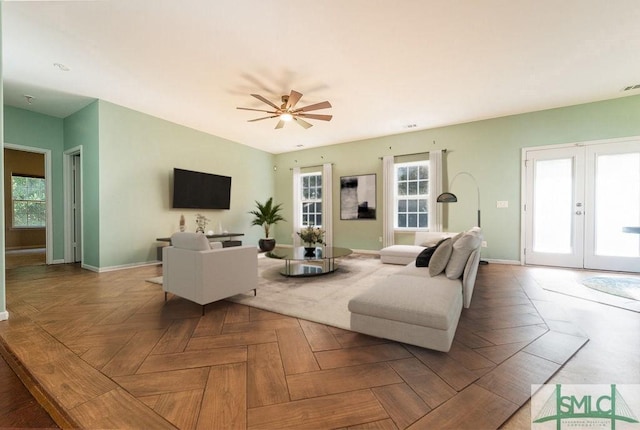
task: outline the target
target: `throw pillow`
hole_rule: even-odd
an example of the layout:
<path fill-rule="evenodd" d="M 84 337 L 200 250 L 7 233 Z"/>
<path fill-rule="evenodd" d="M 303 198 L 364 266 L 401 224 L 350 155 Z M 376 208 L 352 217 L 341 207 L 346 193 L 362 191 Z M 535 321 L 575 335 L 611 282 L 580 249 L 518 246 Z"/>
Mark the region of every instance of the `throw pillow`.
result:
<path fill-rule="evenodd" d="M 438 246 L 433 254 L 429 263 L 429 273 L 432 277 L 437 275 L 443 272 L 446 267 L 452 252 L 452 242 L 451 238 L 447 238 Z"/>
<path fill-rule="evenodd" d="M 437 248 L 445 239 L 441 239 L 441 240 L 437 242 L 434 246 L 430 246 L 426 248 L 417 256 L 415 265 L 418 267 L 428 267 L 431 259 L 434 253 Z"/>
<path fill-rule="evenodd" d="M 457 241 L 463 236 L 464 232 L 460 232 L 455 235 L 451 237 L 452 241 L 452 246 L 455 245 L 456 241 Z"/>
<path fill-rule="evenodd" d="M 467 232 L 454 243 L 452 253 L 445 270 L 447 278 L 452 279 L 456 279 L 462 276 L 466 264 L 471 253 L 481 245 L 482 237 L 479 231 L 469 230 L 471 231 Z"/>

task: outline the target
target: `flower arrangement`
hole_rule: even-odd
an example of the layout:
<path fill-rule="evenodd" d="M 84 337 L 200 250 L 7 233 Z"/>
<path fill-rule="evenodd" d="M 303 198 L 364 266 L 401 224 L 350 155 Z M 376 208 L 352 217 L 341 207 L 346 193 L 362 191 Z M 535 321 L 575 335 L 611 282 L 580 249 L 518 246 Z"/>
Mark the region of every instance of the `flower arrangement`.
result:
<path fill-rule="evenodd" d="M 196 213 L 196 223 L 197 225 L 196 232 L 199 232 L 204 233 L 207 225 L 210 221 L 211 220 L 205 217 L 205 216 L 198 213 L 197 215 Z"/>
<path fill-rule="evenodd" d="M 307 226 L 307 227 L 298 232 L 297 233 L 304 243 L 305 243 L 310 247 L 317 243 L 324 245 L 323 237 L 325 232 L 319 228 L 311 226 Z"/>

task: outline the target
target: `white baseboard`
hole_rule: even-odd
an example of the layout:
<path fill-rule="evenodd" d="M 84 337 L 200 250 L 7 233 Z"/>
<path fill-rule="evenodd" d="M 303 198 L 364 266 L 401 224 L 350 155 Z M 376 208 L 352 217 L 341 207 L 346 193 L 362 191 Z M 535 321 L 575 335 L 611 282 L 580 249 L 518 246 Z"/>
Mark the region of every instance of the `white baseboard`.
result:
<path fill-rule="evenodd" d="M 50 263 L 53 264 L 65 264 L 65 260 L 63 259 L 57 259 L 59 260 L 54 260 Z"/>
<path fill-rule="evenodd" d="M 8 311 L 2 311 L 4 312 L 0 312 L 0 321 L 8 320 L 9 316 L 9 315 Z"/>
<path fill-rule="evenodd" d="M 154 261 L 139 263 L 134 263 L 116 266 L 112 266 L 97 268 L 93 268 L 99 273 L 101 273 L 122 270 L 131 269 L 150 266 L 155 266 L 163 264 L 159 261 L 155 260 Z M 87 267 L 88 270 L 93 270 L 91 269 Z M 84 264 L 83 267 L 84 269 Z"/>
<path fill-rule="evenodd" d="M 362 254 L 375 255 L 379 255 L 381 251 L 377 250 L 369 250 L 353 249 L 352 251 L 355 253 Z"/>
<path fill-rule="evenodd" d="M 86 263 L 81 263 L 81 267 L 84 269 L 89 270 L 94 272 L 98 272 L 100 271 L 98 267 L 93 266 L 85 264 Z"/>
<path fill-rule="evenodd" d="M 520 261 L 516 260 L 512 260 L 492 259 L 486 259 L 481 257 L 481 260 L 487 261 L 487 262 L 495 264 L 514 265 L 521 265 Z"/>

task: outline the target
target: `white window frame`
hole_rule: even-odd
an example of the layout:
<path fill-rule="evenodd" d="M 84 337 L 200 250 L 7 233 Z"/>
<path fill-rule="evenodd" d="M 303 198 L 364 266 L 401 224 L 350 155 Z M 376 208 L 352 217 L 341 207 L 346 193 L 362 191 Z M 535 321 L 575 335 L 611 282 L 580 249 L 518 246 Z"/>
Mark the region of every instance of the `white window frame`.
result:
<path fill-rule="evenodd" d="M 45 178 L 40 176 L 28 174 L 11 174 L 11 223 L 12 229 L 42 229 L 46 228 L 46 213 L 47 209 L 46 194 L 47 196 L 46 187 L 46 182 Z M 32 200 L 16 199 L 13 193 L 13 177 L 21 177 L 42 180 L 44 188 L 44 200 Z M 43 205 L 44 209 L 45 217 L 43 225 L 17 225 L 16 220 L 16 212 L 15 206 L 16 202 L 22 202 L 35 203 Z"/>
<path fill-rule="evenodd" d="M 429 160 L 421 160 L 417 161 L 398 163 L 394 163 L 394 229 L 398 231 L 428 231 L 429 227 L 429 194 L 430 168 Z M 399 195 L 399 187 L 398 172 L 400 168 L 413 167 L 420 167 L 422 166 L 426 167 L 428 172 L 425 187 L 426 193 L 422 194 L 408 195 Z M 427 222 L 423 227 L 417 226 L 403 227 L 399 226 L 399 200 L 416 200 L 417 212 L 403 212 L 407 214 L 414 213 L 419 217 L 423 212 L 427 217 Z M 419 209 L 420 206 L 418 200 L 424 200 L 426 204 L 426 211 L 422 212 Z M 418 181 L 417 188 L 419 191 L 419 184 L 423 179 L 418 177 L 415 181 Z"/>
<path fill-rule="evenodd" d="M 316 227 L 322 227 L 322 224 L 314 224 L 316 223 L 309 224 L 308 217 L 311 213 L 305 214 L 304 207 L 310 204 L 315 204 L 315 207 L 320 207 L 320 212 L 314 211 L 312 213 L 315 219 L 318 214 L 324 219 L 324 216 L 322 204 L 322 184 L 323 180 L 321 171 L 300 174 L 300 205 L 299 209 L 301 226 L 312 225 Z M 305 189 L 309 189 L 309 186 L 305 187 L 304 183 L 305 179 L 311 177 L 320 177 L 320 184 L 313 185 L 318 191 L 317 195 L 321 197 L 313 199 L 304 197 Z M 307 217 L 307 221 L 305 221 L 305 217 Z"/>

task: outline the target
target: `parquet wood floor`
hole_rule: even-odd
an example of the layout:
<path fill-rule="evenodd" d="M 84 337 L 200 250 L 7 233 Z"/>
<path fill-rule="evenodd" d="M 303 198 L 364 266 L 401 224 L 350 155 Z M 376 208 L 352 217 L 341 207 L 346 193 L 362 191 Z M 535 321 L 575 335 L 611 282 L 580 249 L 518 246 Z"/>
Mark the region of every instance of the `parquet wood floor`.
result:
<path fill-rule="evenodd" d="M 95 274 L 70 264 L 11 269 L 7 271 L 7 301 L 11 319 L 0 323 L 0 338 L 71 423 L 82 428 L 279 429 L 354 428 L 409 429 L 436 428 L 498 428 L 528 400 L 531 384 L 544 383 L 588 341 L 528 276 L 526 267 L 498 265 L 481 266 L 471 308 L 464 310 L 451 352 L 443 353 L 367 336 L 225 301 L 209 304 L 203 317 L 200 306 L 174 296 L 165 304 L 161 287 L 144 280 L 161 274 L 161 268 L 155 266 Z"/>

